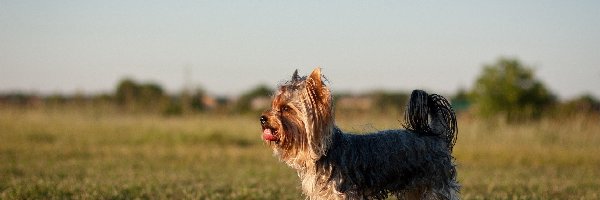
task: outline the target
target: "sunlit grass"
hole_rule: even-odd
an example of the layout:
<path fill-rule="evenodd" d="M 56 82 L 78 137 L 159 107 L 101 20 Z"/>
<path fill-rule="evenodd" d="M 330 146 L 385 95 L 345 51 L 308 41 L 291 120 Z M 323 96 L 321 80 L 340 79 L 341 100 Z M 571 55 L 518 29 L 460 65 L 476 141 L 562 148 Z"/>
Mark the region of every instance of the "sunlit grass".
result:
<path fill-rule="evenodd" d="M 295 172 L 278 161 L 261 141 L 256 116 L 219 116 L 205 115 L 185 117 L 167 117 L 148 115 L 126 115 L 65 111 L 28 111 L 9 109 L 0 109 L 0 199 L 129 199 L 133 198 L 174 199 L 301 199 L 298 178 Z M 461 196 L 465 199 L 600 199 L 600 144 L 600 120 L 581 117 L 560 120 L 545 120 L 517 125 L 510 125 L 500 121 L 484 122 L 463 117 L 459 121 L 459 139 L 454 151 L 458 164 L 459 180 L 463 187 Z M 390 128 L 399 128 L 401 116 L 338 116 L 338 124 L 344 131 L 367 132 Z"/>

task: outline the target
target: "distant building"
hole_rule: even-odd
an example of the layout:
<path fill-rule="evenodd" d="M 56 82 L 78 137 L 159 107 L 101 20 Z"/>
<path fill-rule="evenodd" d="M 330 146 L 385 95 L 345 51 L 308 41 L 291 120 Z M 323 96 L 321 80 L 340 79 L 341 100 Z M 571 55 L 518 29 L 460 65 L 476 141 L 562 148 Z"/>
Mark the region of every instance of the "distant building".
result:
<path fill-rule="evenodd" d="M 251 110 L 264 110 L 270 107 L 271 101 L 270 97 L 260 96 L 259 97 L 253 98 L 250 103 L 250 106 Z"/>

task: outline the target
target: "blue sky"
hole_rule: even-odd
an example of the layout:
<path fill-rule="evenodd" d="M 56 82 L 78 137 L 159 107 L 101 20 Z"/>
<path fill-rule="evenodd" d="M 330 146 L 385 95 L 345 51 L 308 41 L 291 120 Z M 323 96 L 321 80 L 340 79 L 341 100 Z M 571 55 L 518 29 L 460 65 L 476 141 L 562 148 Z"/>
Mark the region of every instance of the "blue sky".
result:
<path fill-rule="evenodd" d="M 48 94 L 59 92 L 68 93 L 79 91 L 91 93 L 112 91 L 119 80 L 128 76 L 140 81 L 155 81 L 173 93 L 179 91 L 187 80 L 194 86 L 199 85 L 214 95 L 234 95 L 260 84 L 275 85 L 288 79 L 294 69 L 306 74 L 319 65 L 334 91 L 359 92 L 372 89 L 407 90 L 421 88 L 450 95 L 460 88 L 471 88 L 483 65 L 492 63 L 501 56 L 518 58 L 524 63 L 535 68 L 537 77 L 562 98 L 570 98 L 587 92 L 600 98 L 600 1 L 415 1 L 190 1 L 56 1 L 0 0 L 0 91 L 24 90 Z"/>

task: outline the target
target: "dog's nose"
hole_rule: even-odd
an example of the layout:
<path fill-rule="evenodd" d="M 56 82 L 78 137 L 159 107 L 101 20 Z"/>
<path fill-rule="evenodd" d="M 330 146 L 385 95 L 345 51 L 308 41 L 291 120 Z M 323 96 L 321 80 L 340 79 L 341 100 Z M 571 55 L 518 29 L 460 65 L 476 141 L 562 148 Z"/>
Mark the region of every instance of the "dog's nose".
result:
<path fill-rule="evenodd" d="M 267 121 L 267 117 L 263 115 L 260 117 L 260 121 L 261 125 L 265 125 Z"/>

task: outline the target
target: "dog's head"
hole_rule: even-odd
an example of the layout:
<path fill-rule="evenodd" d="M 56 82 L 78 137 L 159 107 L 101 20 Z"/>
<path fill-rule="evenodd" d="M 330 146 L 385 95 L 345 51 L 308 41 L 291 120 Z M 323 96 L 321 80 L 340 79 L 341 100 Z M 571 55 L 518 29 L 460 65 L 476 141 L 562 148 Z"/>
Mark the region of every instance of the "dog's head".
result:
<path fill-rule="evenodd" d="M 322 77 L 320 69 L 316 68 L 309 76 L 299 77 L 297 69 L 292 76 L 291 80 L 280 86 L 274 95 L 271 108 L 265 111 L 260 118 L 262 130 L 262 137 L 282 159 L 292 166 L 301 165 L 309 159 L 315 160 L 324 155 L 330 140 L 333 128 L 333 103 L 330 91 L 324 83 Z"/>

